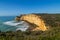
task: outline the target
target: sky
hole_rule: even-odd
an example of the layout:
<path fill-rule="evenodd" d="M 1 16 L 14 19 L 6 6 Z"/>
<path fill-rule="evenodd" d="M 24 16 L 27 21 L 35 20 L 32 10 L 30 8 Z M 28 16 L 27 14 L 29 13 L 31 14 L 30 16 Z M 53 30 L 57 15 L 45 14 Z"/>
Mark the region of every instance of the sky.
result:
<path fill-rule="evenodd" d="M 14 16 L 22 14 L 37 13 L 60 13 L 60 0 L 0 0 L 0 16 Z"/>

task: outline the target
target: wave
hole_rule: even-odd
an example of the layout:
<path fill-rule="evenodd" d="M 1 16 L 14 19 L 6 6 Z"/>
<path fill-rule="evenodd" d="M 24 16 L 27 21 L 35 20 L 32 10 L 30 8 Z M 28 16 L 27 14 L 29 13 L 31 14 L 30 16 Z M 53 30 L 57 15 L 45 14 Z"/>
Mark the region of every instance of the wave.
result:
<path fill-rule="evenodd" d="M 23 24 L 24 21 L 19 22 L 13 21 L 6 21 L 8 22 L 3 22 L 3 24 L 11 26 L 16 26 L 20 24 Z"/>
<path fill-rule="evenodd" d="M 29 26 L 28 23 L 27 23 L 23 21 L 18 22 L 14 21 L 6 21 L 8 22 L 3 22 L 3 24 L 11 26 L 17 27 L 16 30 L 26 31 L 27 30 Z"/>

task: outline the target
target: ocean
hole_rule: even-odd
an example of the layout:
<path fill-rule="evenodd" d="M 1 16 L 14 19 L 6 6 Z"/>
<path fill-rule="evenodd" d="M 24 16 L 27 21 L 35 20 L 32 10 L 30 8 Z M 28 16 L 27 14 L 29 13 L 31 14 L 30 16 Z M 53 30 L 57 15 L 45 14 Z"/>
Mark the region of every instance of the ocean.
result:
<path fill-rule="evenodd" d="M 0 16 L 0 31 L 4 32 L 9 31 L 18 31 L 16 30 L 26 31 L 28 27 L 29 27 L 27 23 L 23 21 L 17 22 L 15 20 L 15 16 Z"/>

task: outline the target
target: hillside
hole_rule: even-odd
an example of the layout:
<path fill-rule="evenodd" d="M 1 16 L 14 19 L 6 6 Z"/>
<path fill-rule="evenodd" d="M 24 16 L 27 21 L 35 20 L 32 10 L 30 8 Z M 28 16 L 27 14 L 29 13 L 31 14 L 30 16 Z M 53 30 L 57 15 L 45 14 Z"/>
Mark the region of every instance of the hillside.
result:
<path fill-rule="evenodd" d="M 52 27 L 59 27 L 60 25 L 60 14 L 35 14 L 41 16 L 44 21 L 45 21 L 46 25 L 48 25 Z"/>

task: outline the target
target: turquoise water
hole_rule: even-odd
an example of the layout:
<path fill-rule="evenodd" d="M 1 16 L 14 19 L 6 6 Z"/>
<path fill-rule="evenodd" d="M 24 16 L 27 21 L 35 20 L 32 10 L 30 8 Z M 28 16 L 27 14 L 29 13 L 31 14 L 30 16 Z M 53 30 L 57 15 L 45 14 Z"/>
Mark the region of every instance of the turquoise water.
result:
<path fill-rule="evenodd" d="M 0 31 L 4 32 L 9 31 L 16 31 L 17 30 L 26 31 L 29 26 L 28 23 L 24 22 L 25 21 L 21 21 L 19 22 L 15 21 L 15 16 L 0 16 Z"/>
<path fill-rule="evenodd" d="M 9 21 L 10 21 L 15 19 L 15 16 L 0 16 L 0 31 L 4 31 L 2 32 L 9 31 L 15 31 L 17 27 L 11 26 L 9 26 L 2 23 Z"/>

